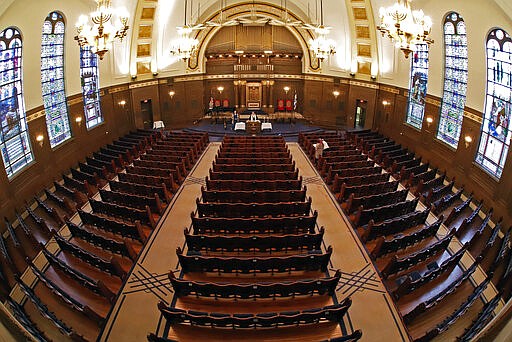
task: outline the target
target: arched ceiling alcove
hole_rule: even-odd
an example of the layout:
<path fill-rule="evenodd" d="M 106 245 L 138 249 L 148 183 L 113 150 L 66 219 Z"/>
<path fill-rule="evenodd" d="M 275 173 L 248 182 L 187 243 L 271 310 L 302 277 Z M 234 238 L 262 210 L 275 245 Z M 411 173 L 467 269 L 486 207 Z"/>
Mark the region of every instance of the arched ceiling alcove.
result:
<path fill-rule="evenodd" d="M 304 71 L 319 71 L 320 67 L 320 63 L 310 52 L 308 48 L 308 40 L 315 37 L 311 31 L 300 26 L 286 25 L 275 25 L 276 22 L 288 17 L 290 20 L 308 22 L 309 18 L 302 18 L 303 13 L 297 14 L 275 4 L 262 2 L 243 2 L 234 4 L 225 7 L 222 11 L 222 20 L 227 21 L 234 21 L 238 22 L 238 26 L 245 29 L 238 28 L 239 33 L 244 30 L 254 32 L 265 28 L 271 33 L 281 34 L 285 37 L 285 30 L 290 34 L 286 37 L 294 37 L 304 57 L 303 61 Z M 233 25 L 231 29 L 221 26 L 219 27 L 208 27 L 197 32 L 195 37 L 199 40 L 200 44 L 198 49 L 188 63 L 189 70 L 204 70 L 206 60 L 205 58 L 210 41 L 222 30 L 228 31 L 237 32 Z M 219 22 L 221 19 L 221 11 L 217 10 L 208 17 L 203 18 L 204 21 L 215 21 Z M 236 42 L 235 40 L 234 44 L 246 44 L 243 42 Z"/>
<path fill-rule="evenodd" d="M 212 38 L 205 50 L 207 55 L 214 54 L 228 54 L 237 51 L 243 51 L 246 53 L 262 53 L 265 51 L 273 51 L 273 53 L 277 53 L 300 54 L 304 53 L 299 42 L 293 34 L 285 27 L 266 24 L 265 25 L 251 26 L 238 25 L 222 27 Z"/>

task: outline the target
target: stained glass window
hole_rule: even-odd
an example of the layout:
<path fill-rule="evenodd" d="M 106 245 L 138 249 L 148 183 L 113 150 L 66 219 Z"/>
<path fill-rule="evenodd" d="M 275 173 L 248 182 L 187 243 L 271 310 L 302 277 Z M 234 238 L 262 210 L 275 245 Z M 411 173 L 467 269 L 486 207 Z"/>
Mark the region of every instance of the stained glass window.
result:
<path fill-rule="evenodd" d="M 460 15 L 454 12 L 450 12 L 445 18 L 444 25 L 445 51 L 445 72 L 443 97 L 437 134 L 437 138 L 456 149 L 460 137 L 467 89 L 468 69 L 468 59 L 466 29 L 465 23 Z"/>
<path fill-rule="evenodd" d="M 90 129 L 103 122 L 103 119 L 100 106 L 99 81 L 98 62 L 98 56 L 92 52 L 89 46 L 80 47 L 80 64 L 81 82 L 86 123 L 87 129 Z"/>
<path fill-rule="evenodd" d="M 45 110 L 47 129 L 51 146 L 52 148 L 72 137 L 69 121 L 67 102 L 65 93 L 64 78 L 64 40 L 65 24 L 62 15 L 56 12 L 53 12 L 48 15 L 43 25 L 41 56 L 41 75 L 43 102 Z"/>
<path fill-rule="evenodd" d="M 22 38 L 20 32 L 14 28 L 8 28 L 0 33 L 0 120 L 1 124 L 0 145 L 4 166 L 6 170 L 9 179 L 33 160 L 25 113 L 22 84 Z"/>
<path fill-rule="evenodd" d="M 425 105 L 425 99 L 427 91 L 428 71 L 428 44 L 417 44 L 412 54 L 411 69 L 411 76 L 409 90 L 408 108 L 406 118 L 406 123 L 418 129 L 421 129 L 423 120 Z"/>
<path fill-rule="evenodd" d="M 486 47 L 487 55 L 487 91 L 484 114 L 479 145 L 475 160 L 480 165 L 488 172 L 499 179 L 502 174 L 508 152 L 510 141 L 512 137 L 511 131 L 512 101 L 512 38 L 504 31 L 500 29 L 494 29 L 488 34 Z"/>

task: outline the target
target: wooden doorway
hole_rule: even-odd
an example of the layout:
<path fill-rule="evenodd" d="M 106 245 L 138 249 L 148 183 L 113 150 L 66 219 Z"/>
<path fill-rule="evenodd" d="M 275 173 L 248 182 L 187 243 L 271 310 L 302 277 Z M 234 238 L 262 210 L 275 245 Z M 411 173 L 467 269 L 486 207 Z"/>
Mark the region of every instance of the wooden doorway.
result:
<path fill-rule="evenodd" d="M 153 117 L 152 100 L 150 99 L 146 99 L 141 101 L 140 100 L 141 116 L 141 117 L 143 121 L 144 129 L 151 129 L 153 125 Z"/>
<path fill-rule="evenodd" d="M 357 99 L 356 102 L 355 118 L 354 123 L 354 128 L 358 128 L 363 129 L 365 126 L 366 114 L 368 102 L 369 101 Z"/>

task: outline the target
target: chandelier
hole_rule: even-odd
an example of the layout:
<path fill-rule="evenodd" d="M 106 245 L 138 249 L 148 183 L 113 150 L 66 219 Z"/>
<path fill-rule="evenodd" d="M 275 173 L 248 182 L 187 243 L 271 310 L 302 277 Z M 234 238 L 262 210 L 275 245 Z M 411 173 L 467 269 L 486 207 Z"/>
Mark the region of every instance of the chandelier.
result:
<path fill-rule="evenodd" d="M 111 0 L 95 0 L 97 4 L 96 10 L 90 14 L 90 20 L 93 25 L 88 24 L 89 18 L 85 15 L 81 15 L 76 25 L 78 34 L 74 38 L 81 47 L 90 46 L 93 53 L 97 54 L 101 61 L 107 51 L 111 48 L 113 42 L 117 37 L 120 41 L 127 35 L 127 31 L 129 27 L 127 24 L 128 20 L 128 15 L 125 9 L 112 10 Z M 113 16 L 118 17 L 117 23 L 113 24 Z"/>
<path fill-rule="evenodd" d="M 309 39 L 309 48 L 314 54 L 316 58 L 322 61 L 330 55 L 335 54 L 335 44 L 334 40 L 327 38 L 327 33 L 328 35 L 329 30 L 321 26 L 317 28 L 316 27 L 315 32 L 318 36 L 314 39 Z"/>
<path fill-rule="evenodd" d="M 185 0 L 185 7 L 184 26 L 177 27 L 177 31 L 179 36 L 171 45 L 171 54 L 178 56 L 184 61 L 186 61 L 191 58 L 191 57 L 197 48 L 199 44 L 199 40 L 191 37 L 191 35 L 194 30 L 198 30 L 204 28 L 204 24 L 191 25 L 187 25 L 187 0 Z"/>
<path fill-rule="evenodd" d="M 413 50 L 415 45 L 423 43 L 430 44 L 434 42 L 429 36 L 433 22 L 429 16 L 425 16 L 422 10 L 416 10 L 412 11 L 410 7 L 409 0 L 398 0 L 395 4 L 386 8 L 381 7 L 379 11 L 381 23 L 377 28 L 383 35 L 387 34 L 403 52 L 407 59 L 409 55 Z"/>
<path fill-rule="evenodd" d="M 335 54 L 335 44 L 334 40 L 327 38 L 328 33 L 329 34 L 331 27 L 325 27 L 323 21 L 323 1 L 320 2 L 321 20 L 320 25 L 304 24 L 303 28 L 313 30 L 317 38 L 309 40 L 309 48 L 313 53 L 318 60 L 322 61 L 330 55 Z"/>

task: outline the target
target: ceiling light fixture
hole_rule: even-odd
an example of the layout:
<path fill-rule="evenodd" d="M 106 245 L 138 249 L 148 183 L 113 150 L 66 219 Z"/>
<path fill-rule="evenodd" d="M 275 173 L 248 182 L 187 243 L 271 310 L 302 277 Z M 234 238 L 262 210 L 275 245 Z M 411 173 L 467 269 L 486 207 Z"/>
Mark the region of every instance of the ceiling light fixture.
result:
<path fill-rule="evenodd" d="M 90 14 L 90 19 L 92 25 L 89 24 L 89 17 L 85 15 L 81 15 L 76 25 L 77 30 L 77 34 L 74 38 L 81 47 L 90 46 L 93 53 L 97 54 L 101 61 L 107 51 L 111 49 L 113 41 L 116 39 L 122 40 L 127 35 L 128 25 L 127 25 L 129 16 L 126 10 L 122 8 L 116 10 L 112 9 L 111 0 L 96 0 L 97 6 L 96 10 Z M 113 24 L 113 17 L 118 17 L 118 20 Z"/>
<path fill-rule="evenodd" d="M 323 0 L 320 1 L 321 20 L 320 25 L 305 24 L 302 28 L 313 30 L 317 38 L 309 40 L 309 48 L 313 53 L 318 60 L 322 61 L 328 57 L 336 52 L 336 45 L 333 39 L 327 38 L 328 33 L 329 34 L 331 27 L 324 26 L 323 13 Z"/>
<path fill-rule="evenodd" d="M 384 35 L 386 35 L 395 42 L 396 46 L 402 50 L 407 59 L 409 55 L 413 50 L 416 44 L 422 43 L 431 44 L 434 42 L 429 36 L 431 31 L 432 21 L 429 16 L 425 16 L 422 10 L 416 10 L 412 11 L 410 5 L 409 0 L 398 0 L 395 4 L 386 8 L 381 7 L 379 11 L 381 24 L 376 28 Z"/>
<path fill-rule="evenodd" d="M 199 40 L 190 36 L 193 31 L 202 29 L 204 26 L 203 24 L 191 25 L 187 25 L 187 6 L 188 0 L 185 0 L 184 21 L 184 25 L 180 27 L 177 27 L 179 38 L 172 43 L 171 54 L 178 56 L 184 61 L 186 61 L 191 58 L 191 57 L 197 48 L 199 44 Z"/>

